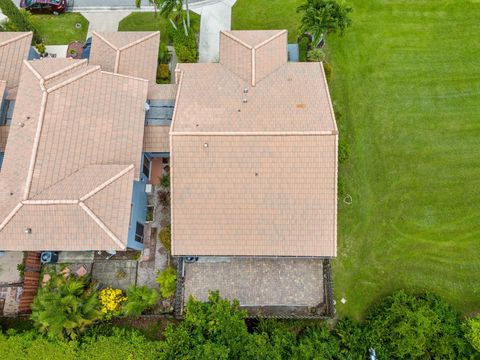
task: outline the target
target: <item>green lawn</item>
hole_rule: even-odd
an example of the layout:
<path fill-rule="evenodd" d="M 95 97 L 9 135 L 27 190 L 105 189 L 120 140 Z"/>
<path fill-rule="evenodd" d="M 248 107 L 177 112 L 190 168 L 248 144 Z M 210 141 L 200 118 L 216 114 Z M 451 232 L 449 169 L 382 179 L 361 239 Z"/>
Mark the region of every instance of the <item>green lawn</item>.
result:
<path fill-rule="evenodd" d="M 295 42 L 299 33 L 298 29 L 300 16 L 296 13 L 296 9 L 304 0 L 237 0 L 232 10 L 232 29 L 237 30 L 279 29 L 287 29 L 290 43 Z"/>
<path fill-rule="evenodd" d="M 63 45 L 76 40 L 83 42 L 85 41 L 88 28 L 88 21 L 79 13 L 65 13 L 58 15 L 35 15 L 31 16 L 31 20 L 40 33 L 46 45 Z M 77 29 L 74 25 L 78 23 L 81 23 L 81 28 Z"/>
<path fill-rule="evenodd" d="M 480 34 L 479 1 L 440 0 L 435 2 L 427 0 L 410 1 L 350 0 L 354 8 L 353 25 L 343 38 L 332 36 L 327 41 L 329 55 L 334 68 L 332 91 L 335 108 L 343 114 L 340 120 L 341 136 L 347 137 L 351 147 L 351 158 L 339 171 L 345 182 L 347 193 L 353 197 L 353 205 L 347 206 L 340 198 L 339 213 L 339 240 L 338 259 L 334 261 L 334 289 L 339 314 L 361 318 L 367 308 L 381 296 L 400 288 L 434 291 L 465 313 L 478 310 L 480 303 L 480 65 L 480 43 L 474 34 Z M 285 19 L 286 7 L 293 13 L 292 1 L 285 0 L 282 7 L 268 13 L 268 25 L 275 28 L 291 27 L 290 19 Z M 266 0 L 256 0 L 249 15 L 265 4 L 271 4 Z M 252 1 L 238 0 L 237 5 L 247 11 Z M 236 28 L 242 27 L 238 8 L 234 13 Z M 246 11 L 244 23 L 254 24 L 256 20 L 249 21 Z M 348 302 L 343 306 L 338 300 L 344 296 Z M 258 21 L 262 21 L 266 14 L 260 13 Z"/>
<path fill-rule="evenodd" d="M 159 14 L 156 17 L 154 12 L 134 12 L 122 20 L 119 24 L 118 31 L 160 31 L 161 35 L 160 36 L 162 43 L 170 44 L 171 43 L 166 26 L 170 26 L 170 22 Z M 195 32 L 199 32 L 200 16 L 190 11 L 191 25 Z"/>

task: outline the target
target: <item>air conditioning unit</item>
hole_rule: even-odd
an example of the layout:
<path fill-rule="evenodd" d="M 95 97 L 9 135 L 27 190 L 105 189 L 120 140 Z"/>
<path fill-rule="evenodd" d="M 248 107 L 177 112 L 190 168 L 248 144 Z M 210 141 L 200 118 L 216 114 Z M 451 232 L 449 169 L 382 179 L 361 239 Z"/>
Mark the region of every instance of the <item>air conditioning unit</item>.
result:
<path fill-rule="evenodd" d="M 152 194 L 153 190 L 153 188 L 152 184 L 146 184 L 145 188 L 145 192 L 148 194 Z"/>

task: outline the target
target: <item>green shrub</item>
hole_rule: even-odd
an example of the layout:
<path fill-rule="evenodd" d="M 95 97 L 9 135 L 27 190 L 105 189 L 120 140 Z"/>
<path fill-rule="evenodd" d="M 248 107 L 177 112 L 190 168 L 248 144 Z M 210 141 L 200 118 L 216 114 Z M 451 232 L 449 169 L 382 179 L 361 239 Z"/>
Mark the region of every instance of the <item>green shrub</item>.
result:
<path fill-rule="evenodd" d="M 169 188 L 170 186 L 170 175 L 171 174 L 167 173 L 163 175 L 160 181 L 161 185 L 166 188 Z"/>
<path fill-rule="evenodd" d="M 167 64 L 169 63 L 171 59 L 171 55 L 166 45 L 162 42 L 160 44 L 158 56 L 158 63 L 161 64 Z"/>
<path fill-rule="evenodd" d="M 163 298 L 169 298 L 175 293 L 176 289 L 176 282 L 177 276 L 176 272 L 174 268 L 170 266 L 158 273 L 157 282 L 160 286 L 160 293 Z"/>
<path fill-rule="evenodd" d="M 306 37 L 302 37 L 299 43 L 299 61 L 302 62 L 306 62 L 307 60 L 307 55 L 309 48 L 310 44 L 310 40 Z"/>
<path fill-rule="evenodd" d="M 188 36 L 184 34 L 183 28 L 179 27 L 177 31 L 172 28 L 171 33 L 171 37 L 177 58 L 180 63 L 193 63 L 197 62 L 198 58 L 198 50 L 197 46 L 195 33 L 192 31 L 189 32 Z"/>
<path fill-rule="evenodd" d="M 102 318 L 101 307 L 97 293 L 93 288 L 93 284 L 89 283 L 86 277 L 77 277 L 72 275 L 65 277 L 61 274 L 57 274 L 51 273 L 51 279 L 44 287 L 40 287 L 32 305 L 32 313 L 31 318 L 36 326 L 42 333 L 46 333 L 51 338 L 69 338 L 74 339 L 90 325 Z"/>
<path fill-rule="evenodd" d="M 465 335 L 470 344 L 471 344 L 476 351 L 480 352 L 480 314 L 476 317 L 471 319 L 468 319 L 465 323 Z"/>
<path fill-rule="evenodd" d="M 36 43 L 35 47 L 38 52 L 40 55 L 44 55 L 46 51 L 46 47 L 45 44 L 41 43 L 37 44 Z"/>
<path fill-rule="evenodd" d="M 123 308 L 125 315 L 135 317 L 140 316 L 143 312 L 152 308 L 156 305 L 159 299 L 159 293 L 155 289 L 151 289 L 146 286 L 142 286 L 138 287 L 132 285 L 127 289 L 126 293 L 127 297 L 127 301 L 124 303 Z"/>
<path fill-rule="evenodd" d="M 308 50 L 307 56 L 307 60 L 310 62 L 320 62 L 325 61 L 326 56 L 324 52 L 320 49 L 316 48 L 309 51 Z"/>
<path fill-rule="evenodd" d="M 468 344 L 465 340 L 459 314 L 452 308 L 435 295 L 427 294 L 415 295 L 400 291 L 388 297 L 375 307 L 366 317 L 366 324 L 368 335 L 367 342 L 376 349 L 379 359 L 429 358 L 438 359 L 453 359 L 466 358 L 471 351 Z"/>
<path fill-rule="evenodd" d="M 294 359 L 337 359 L 340 351 L 340 347 L 337 338 L 332 335 L 325 325 L 321 324 L 321 325 L 316 326 L 303 330 L 299 337 L 298 344 L 294 351 Z"/>
<path fill-rule="evenodd" d="M 165 226 L 167 227 L 162 228 L 159 234 L 159 239 L 163 247 L 170 253 L 171 253 L 171 227 L 169 226 Z"/>
<path fill-rule="evenodd" d="M 141 0 L 135 0 L 135 4 L 136 8 L 140 8 L 141 6 Z"/>
<path fill-rule="evenodd" d="M 159 84 L 168 84 L 171 82 L 170 77 L 171 74 L 169 69 L 169 65 L 167 64 L 159 64 L 158 68 L 157 69 L 156 82 Z"/>
<path fill-rule="evenodd" d="M 350 155 L 350 148 L 349 144 L 346 139 L 346 136 L 341 136 L 340 134 L 339 138 L 338 151 L 338 160 L 340 164 L 344 164 L 348 159 Z"/>
<path fill-rule="evenodd" d="M 14 28 L 9 30 L 22 31 L 33 31 L 33 42 L 34 44 L 43 42 L 37 30 L 31 22 L 29 18 L 30 13 L 25 10 L 17 8 L 17 6 L 10 0 L 0 0 L 0 9 L 3 14 L 9 19 L 10 26 Z"/>
<path fill-rule="evenodd" d="M 324 70 L 326 79 L 328 84 L 330 84 L 332 79 L 333 73 L 333 68 L 331 64 L 326 62 L 324 62 L 323 65 Z"/>

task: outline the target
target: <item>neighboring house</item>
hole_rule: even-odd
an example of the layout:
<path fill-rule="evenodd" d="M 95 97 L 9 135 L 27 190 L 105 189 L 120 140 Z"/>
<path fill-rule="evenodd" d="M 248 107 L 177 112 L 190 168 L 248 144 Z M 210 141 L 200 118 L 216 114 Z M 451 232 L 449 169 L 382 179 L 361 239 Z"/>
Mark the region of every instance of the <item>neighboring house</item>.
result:
<path fill-rule="evenodd" d="M 178 310 L 182 312 L 183 300 L 191 295 L 204 300 L 210 290 L 218 289 L 225 296 L 238 299 L 242 305 L 256 312 L 278 311 L 295 316 L 320 316 L 332 310 L 327 259 L 336 257 L 337 197 L 337 155 L 338 133 L 322 64 L 288 62 L 286 30 L 266 31 L 229 31 L 220 33 L 220 62 L 212 64 L 179 64 L 175 72 L 176 84 L 155 85 L 159 33 L 93 33 L 90 60 L 45 59 L 22 63 L 26 56 L 20 57 L 16 64 L 7 64 L 22 73 L 18 90 L 9 91 L 9 78 L 4 74 L 5 99 L 16 99 L 12 118 L 0 128 L 0 152 L 6 149 L 0 173 L 0 250 L 107 250 L 142 249 L 147 204 L 145 186 L 151 177 L 151 162 L 158 157 L 170 157 L 171 177 L 172 255 L 179 258 Z"/>

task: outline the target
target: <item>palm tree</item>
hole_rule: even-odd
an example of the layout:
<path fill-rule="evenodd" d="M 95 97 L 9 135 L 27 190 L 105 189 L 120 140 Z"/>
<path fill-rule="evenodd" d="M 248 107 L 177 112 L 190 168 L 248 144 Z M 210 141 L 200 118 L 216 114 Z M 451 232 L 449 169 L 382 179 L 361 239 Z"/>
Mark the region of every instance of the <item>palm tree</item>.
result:
<path fill-rule="evenodd" d="M 96 293 L 91 287 L 85 277 L 79 278 L 72 275 L 67 277 L 55 274 L 51 274 L 51 279 L 44 287 L 39 289 L 38 293 L 32 305 L 32 313 L 31 318 L 40 331 L 47 334 L 50 338 L 69 338 L 73 339 L 88 326 L 101 318 L 100 304 Z"/>
<path fill-rule="evenodd" d="M 338 31 L 342 34 L 347 27 L 351 25 L 351 20 L 348 15 L 353 9 L 343 4 L 339 4 L 336 0 L 307 0 L 305 3 L 297 8 L 297 13 L 303 13 L 301 20 L 301 24 L 300 29 L 301 33 L 308 33 L 312 35 L 315 46 L 325 39 L 326 35 L 330 33 L 334 33 Z"/>
<path fill-rule="evenodd" d="M 146 286 L 142 286 L 138 287 L 134 286 L 131 286 L 127 289 L 126 294 L 127 300 L 123 307 L 125 315 L 130 316 L 140 316 L 144 311 L 154 307 L 160 299 L 160 295 L 155 289 L 151 289 Z"/>

